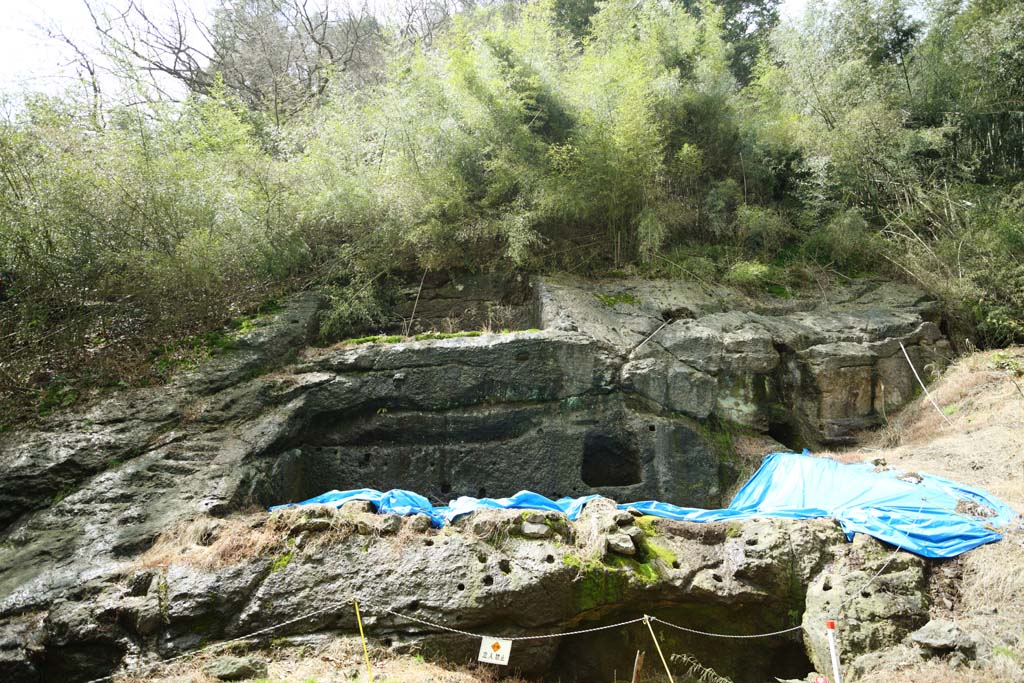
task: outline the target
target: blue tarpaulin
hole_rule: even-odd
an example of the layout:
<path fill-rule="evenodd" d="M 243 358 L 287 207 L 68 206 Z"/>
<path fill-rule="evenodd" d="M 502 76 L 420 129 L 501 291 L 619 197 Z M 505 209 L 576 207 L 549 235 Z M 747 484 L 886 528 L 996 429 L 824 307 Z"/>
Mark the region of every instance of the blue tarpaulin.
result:
<path fill-rule="evenodd" d="M 1009 506 L 981 489 L 969 487 L 931 475 L 905 473 L 895 470 L 879 471 L 870 463 L 844 464 L 828 459 L 788 453 L 775 453 L 766 457 L 760 468 L 740 490 L 725 510 L 704 510 L 680 507 L 656 501 L 645 501 L 622 506 L 635 508 L 643 513 L 682 521 L 705 522 L 767 517 L 802 519 L 829 517 L 837 519 L 850 539 L 856 533 L 864 533 L 922 556 L 947 558 L 955 556 L 980 545 L 1000 540 L 1003 536 L 994 529 L 1012 522 L 1016 514 Z M 970 514 L 984 512 L 984 517 Z"/>
<path fill-rule="evenodd" d="M 726 509 L 714 510 L 686 508 L 654 500 L 620 504 L 621 509 L 633 508 L 645 514 L 682 521 L 709 522 L 766 517 L 805 519 L 824 517 L 836 518 L 850 539 L 856 533 L 864 533 L 925 557 L 948 558 L 1003 537 L 996 529 L 1011 522 L 1016 515 L 1009 506 L 986 492 L 931 475 L 905 474 L 895 470 L 877 471 L 871 463 L 844 464 L 828 459 L 790 453 L 774 453 L 766 457 L 758 471 L 743 486 Z M 524 490 L 507 499 L 460 497 L 446 506 L 432 506 L 426 498 L 409 491 L 360 489 L 352 491 L 332 491 L 296 505 L 326 504 L 338 507 L 351 500 L 368 500 L 382 513 L 429 515 L 436 527 L 478 509 L 522 509 L 559 511 L 574 521 L 586 503 L 598 496 L 552 499 Z"/>

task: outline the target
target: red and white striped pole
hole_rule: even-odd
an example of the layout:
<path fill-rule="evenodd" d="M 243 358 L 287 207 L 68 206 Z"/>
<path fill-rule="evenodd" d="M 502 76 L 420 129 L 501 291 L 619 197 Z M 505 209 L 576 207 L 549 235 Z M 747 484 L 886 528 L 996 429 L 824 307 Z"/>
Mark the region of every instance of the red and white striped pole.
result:
<path fill-rule="evenodd" d="M 842 683 L 839 666 L 839 661 L 836 647 L 835 632 L 835 620 L 826 620 L 826 630 L 830 651 L 834 678 L 832 683 Z"/>

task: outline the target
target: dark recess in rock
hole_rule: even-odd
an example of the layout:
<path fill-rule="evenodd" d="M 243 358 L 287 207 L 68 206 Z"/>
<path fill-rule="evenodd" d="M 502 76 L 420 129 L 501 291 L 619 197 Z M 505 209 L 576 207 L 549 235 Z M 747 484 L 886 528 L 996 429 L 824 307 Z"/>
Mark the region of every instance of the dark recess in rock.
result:
<path fill-rule="evenodd" d="M 584 483 L 592 487 L 624 486 L 642 483 L 642 477 L 638 453 L 616 436 L 598 432 L 590 432 L 585 435 L 581 471 L 581 477 Z"/>
<path fill-rule="evenodd" d="M 218 545 L 218 524 L 268 524 L 258 506 L 303 500 L 332 488 L 408 488 L 439 502 L 461 495 L 502 497 L 526 488 L 551 497 L 597 493 L 623 502 L 650 499 L 697 507 L 720 507 L 724 490 L 741 475 L 731 435 L 770 435 L 790 446 L 846 443 L 916 396 L 916 383 L 899 349 L 902 342 L 918 368 L 943 368 L 950 346 L 934 322 L 936 308 L 907 286 L 865 280 L 820 299 L 755 303 L 722 289 L 709 292 L 682 281 L 594 283 L 572 280 L 481 284 L 448 276 L 427 278 L 413 325 L 437 328 L 461 306 L 462 324 L 497 329 L 527 325 L 544 330 L 310 350 L 320 300 L 300 296 L 238 340 L 237 348 L 161 387 L 137 389 L 0 437 L 0 681 L 86 681 L 112 672 L 126 656 L 170 656 L 204 643 L 244 635 L 322 608 L 325 596 L 369 592 L 368 601 L 401 611 L 415 597 L 419 613 L 457 628 L 522 635 L 596 625 L 648 613 L 721 632 L 784 629 L 804 614 L 807 652 L 820 670 L 826 649 L 816 634 L 823 615 L 850 590 L 861 629 L 844 633 L 843 649 L 852 653 L 899 641 L 928 619 L 922 568 L 903 557 L 888 568 L 886 589 L 906 597 L 900 601 L 858 591 L 892 552 L 875 543 L 853 546 L 859 558 L 872 551 L 864 568 L 834 554 L 847 542 L 835 526 L 811 521 L 747 520 L 738 531 L 724 525 L 657 525 L 662 552 L 636 534 L 635 556 L 581 557 L 561 528 L 525 539 L 518 512 L 488 540 L 469 526 L 439 533 L 411 520 L 364 520 L 348 541 L 343 520 L 297 527 L 294 546 L 212 567 L 175 558 L 149 575 L 134 574 L 130 562 L 167 531 L 192 528 L 196 546 L 206 553 Z M 604 681 L 628 669 L 636 649 L 650 649 L 650 634 L 638 627 L 625 649 L 618 634 L 516 644 L 533 677 Z M 796 637 L 757 646 L 682 638 L 669 644 L 742 683 L 807 674 L 803 648 Z M 377 642 L 410 642 L 459 661 L 475 661 L 477 643 L 381 619 L 374 625 Z M 355 631 L 355 620 L 348 610 L 291 624 L 279 635 Z M 598 507 L 596 525 L 568 536 L 596 537 L 604 549 L 609 523 Z M 824 584 L 824 566 L 866 574 Z M 597 296 L 629 292 L 611 305 Z M 309 539 L 339 534 L 323 547 Z"/>

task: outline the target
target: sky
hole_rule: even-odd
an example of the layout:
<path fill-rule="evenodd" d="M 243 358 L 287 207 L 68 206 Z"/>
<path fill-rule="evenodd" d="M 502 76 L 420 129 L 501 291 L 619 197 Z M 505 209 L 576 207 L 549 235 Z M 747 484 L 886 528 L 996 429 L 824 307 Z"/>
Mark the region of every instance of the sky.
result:
<path fill-rule="evenodd" d="M 56 27 L 85 49 L 93 49 L 97 43 L 89 15 L 82 0 L 0 0 L 0 92 L 8 92 L 24 87 L 53 93 L 60 92 L 77 75 L 73 66 L 73 56 L 68 48 L 46 37 L 45 27 Z M 784 0 L 782 10 L 784 17 L 800 16 L 808 0 Z M 156 9 L 166 6 L 169 0 L 136 0 L 143 8 Z M 202 10 L 210 0 L 177 0 Z M 95 5 L 103 5 L 106 0 L 93 0 Z"/>
<path fill-rule="evenodd" d="M 41 26 L 59 26 L 74 39 L 88 45 L 95 44 L 89 16 L 81 0 L 0 0 L 0 89 L 5 90 L 23 84 L 31 88 L 50 91 L 59 89 L 62 75 L 67 73 L 65 66 L 69 60 L 68 52 L 46 37 Z"/>

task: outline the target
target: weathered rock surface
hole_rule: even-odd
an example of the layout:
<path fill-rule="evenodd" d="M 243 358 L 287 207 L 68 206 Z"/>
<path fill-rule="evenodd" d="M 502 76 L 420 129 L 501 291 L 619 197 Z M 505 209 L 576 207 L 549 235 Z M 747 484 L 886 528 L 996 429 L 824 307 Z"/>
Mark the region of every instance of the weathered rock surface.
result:
<path fill-rule="evenodd" d="M 837 620 L 836 640 L 846 662 L 850 662 L 865 654 L 900 643 L 913 631 L 927 622 L 929 605 L 924 559 L 908 553 L 897 552 L 868 537 L 856 536 L 853 543 L 839 549 L 832 564 L 811 581 L 807 589 L 806 608 L 803 614 L 807 651 L 818 672 L 830 670 L 830 657 L 825 626 L 827 620 Z"/>
<path fill-rule="evenodd" d="M 920 646 L 931 656 L 939 656 L 957 652 L 968 658 L 973 658 L 977 650 L 977 640 L 962 629 L 954 622 L 942 619 L 934 619 L 909 635 L 909 640 Z"/>
<path fill-rule="evenodd" d="M 622 500 L 656 498 L 684 505 L 717 506 L 737 474 L 723 434 L 743 429 L 770 434 L 788 444 L 840 441 L 912 397 L 914 384 L 899 347 L 902 342 L 917 365 L 942 364 L 946 349 L 931 304 L 912 289 L 865 282 L 824 302 L 792 301 L 756 306 L 725 290 L 705 293 L 681 283 L 623 283 L 598 287 L 599 299 L 585 283 L 547 281 L 535 284 L 541 331 L 325 349 L 302 349 L 314 333 L 320 301 L 302 296 L 237 340 L 236 349 L 162 387 L 130 392 L 0 439 L 0 673 L 4 681 L 83 680 L 111 671 L 123 658 L 177 653 L 212 639 L 239 635 L 291 618 L 330 596 L 363 595 L 372 603 L 466 628 L 526 634 L 600 622 L 645 610 L 725 629 L 732 609 L 752 628 L 778 626 L 804 611 L 802 584 L 812 581 L 812 597 L 825 592 L 821 569 L 843 543 L 827 523 L 747 522 L 736 527 L 657 526 L 658 542 L 623 517 L 596 506 L 592 522 L 570 525 L 562 519 L 468 519 L 461 532 L 431 532 L 421 520 L 371 516 L 352 507 L 343 514 L 363 518 L 351 531 L 365 540 L 342 542 L 335 510 L 311 510 L 281 537 L 290 545 L 274 554 L 210 566 L 186 559 L 151 568 L 137 561 L 162 533 L 195 523 L 195 545 L 209 553 L 233 533 L 225 527 L 240 509 L 304 499 L 332 488 L 411 488 L 442 502 L 458 495 L 501 496 L 526 488 L 553 496 L 598 493 Z M 851 648 L 902 637 L 922 624 L 913 590 L 919 571 L 908 564 L 895 580 L 908 597 L 896 612 L 880 606 L 852 616 L 866 625 L 851 636 Z M 458 654 L 471 645 L 376 612 L 373 629 L 399 642 L 426 635 L 441 650 Z M 529 645 L 538 670 L 573 654 L 571 640 Z M 329 612 L 295 625 L 291 632 L 354 628 L 350 614 Z M 635 554 L 602 556 L 610 535 Z"/>
<path fill-rule="evenodd" d="M 228 656 L 215 659 L 203 668 L 206 674 L 219 680 L 226 681 L 238 681 L 256 678 L 265 677 L 267 673 L 266 662 L 256 657 L 239 657 Z"/>
<path fill-rule="evenodd" d="M 627 358 L 621 372 L 624 387 L 670 410 L 699 419 L 713 416 L 810 445 L 848 442 L 856 431 L 872 426 L 918 393 L 917 383 L 899 345 L 903 344 L 916 367 L 937 370 L 947 365 L 952 351 L 940 330 L 937 304 L 909 286 L 866 281 L 829 295 L 827 300 L 777 300 L 770 304 L 748 302 L 731 290 L 702 288 L 694 283 L 627 281 L 584 289 L 577 281 L 544 281 L 538 284 L 539 315 L 546 328 L 581 332 L 613 346 Z"/>

